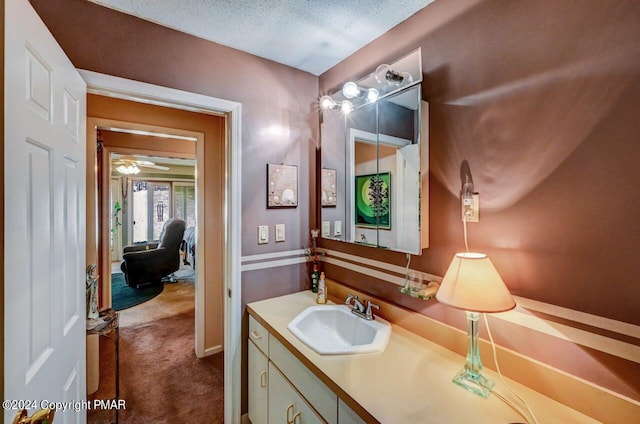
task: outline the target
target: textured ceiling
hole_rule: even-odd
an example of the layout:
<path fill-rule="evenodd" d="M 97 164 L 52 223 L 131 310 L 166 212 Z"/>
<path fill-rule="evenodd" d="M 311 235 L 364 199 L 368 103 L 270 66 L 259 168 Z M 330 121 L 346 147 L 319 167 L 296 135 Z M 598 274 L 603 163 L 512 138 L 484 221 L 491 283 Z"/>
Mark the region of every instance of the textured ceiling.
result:
<path fill-rule="evenodd" d="M 95 3 L 181 31 L 318 75 L 322 73 L 429 4 L 434 0 L 211 0 L 89 0 Z"/>

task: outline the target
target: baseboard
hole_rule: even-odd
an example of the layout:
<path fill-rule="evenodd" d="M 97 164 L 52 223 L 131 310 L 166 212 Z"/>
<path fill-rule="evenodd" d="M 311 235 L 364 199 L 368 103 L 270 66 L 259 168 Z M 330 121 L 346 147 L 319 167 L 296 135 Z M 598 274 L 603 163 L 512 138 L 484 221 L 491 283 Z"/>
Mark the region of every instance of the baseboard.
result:
<path fill-rule="evenodd" d="M 213 355 L 219 353 L 223 351 L 223 346 L 221 345 L 217 345 L 219 346 L 216 346 L 205 349 L 204 353 L 204 357 Z"/>

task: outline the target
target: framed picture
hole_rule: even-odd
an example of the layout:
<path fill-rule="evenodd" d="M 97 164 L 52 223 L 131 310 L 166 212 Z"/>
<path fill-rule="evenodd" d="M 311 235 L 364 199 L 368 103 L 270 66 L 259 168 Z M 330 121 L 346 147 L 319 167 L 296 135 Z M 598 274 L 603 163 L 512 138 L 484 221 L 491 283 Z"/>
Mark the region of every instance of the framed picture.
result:
<path fill-rule="evenodd" d="M 336 169 L 331 169 L 323 168 L 321 171 L 321 207 L 336 207 L 337 203 L 337 196 L 336 189 L 337 191 L 336 180 Z"/>
<path fill-rule="evenodd" d="M 359 227 L 372 228 L 391 229 L 391 174 L 389 172 L 384 173 L 355 176 L 355 225 Z"/>
<path fill-rule="evenodd" d="M 298 206 L 298 183 L 297 166 L 293 165 L 285 165 L 267 164 L 267 208 L 294 208 Z"/>

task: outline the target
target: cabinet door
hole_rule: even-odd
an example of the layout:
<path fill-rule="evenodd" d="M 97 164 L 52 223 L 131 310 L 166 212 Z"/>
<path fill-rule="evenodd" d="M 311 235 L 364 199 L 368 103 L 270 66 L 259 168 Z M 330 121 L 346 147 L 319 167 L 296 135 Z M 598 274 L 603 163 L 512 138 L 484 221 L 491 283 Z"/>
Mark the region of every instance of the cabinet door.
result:
<path fill-rule="evenodd" d="M 248 416 L 252 424 L 268 424 L 268 360 L 253 343 L 249 340 L 248 347 Z"/>
<path fill-rule="evenodd" d="M 290 385 L 278 370 L 274 367 L 272 363 L 269 363 L 268 405 L 268 415 L 270 424 L 292 424 L 295 413 L 295 393 Z"/>
<path fill-rule="evenodd" d="M 338 399 L 338 424 L 365 424 L 365 421 L 361 418 L 348 406 L 340 399 Z"/>
<path fill-rule="evenodd" d="M 299 394 L 297 394 L 295 404 L 295 412 L 292 424 L 325 424 L 325 421 L 321 419 Z"/>
<path fill-rule="evenodd" d="M 306 402 L 302 397 L 275 367 L 272 363 L 269 363 L 269 383 L 268 412 L 270 424 L 326 424 Z"/>

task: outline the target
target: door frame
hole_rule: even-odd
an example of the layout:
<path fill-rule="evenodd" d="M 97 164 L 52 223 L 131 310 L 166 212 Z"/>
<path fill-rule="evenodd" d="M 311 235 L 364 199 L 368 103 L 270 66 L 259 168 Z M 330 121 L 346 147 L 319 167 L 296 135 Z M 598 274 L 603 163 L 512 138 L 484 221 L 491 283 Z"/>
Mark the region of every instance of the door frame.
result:
<path fill-rule="evenodd" d="M 87 93 L 100 95 L 207 114 L 222 115 L 226 116 L 225 193 L 224 258 L 225 278 L 224 285 L 226 293 L 224 304 L 224 407 L 225 423 L 240 423 L 241 375 L 241 196 L 241 154 L 242 104 L 237 102 L 155 85 L 85 70 L 78 70 L 87 85 Z M 204 148 L 196 148 L 196 163 L 204 163 Z M 86 191 L 91 192 L 92 186 L 88 185 Z"/>

